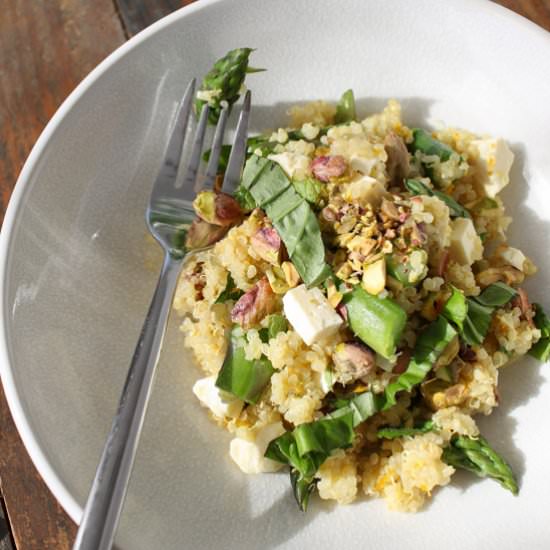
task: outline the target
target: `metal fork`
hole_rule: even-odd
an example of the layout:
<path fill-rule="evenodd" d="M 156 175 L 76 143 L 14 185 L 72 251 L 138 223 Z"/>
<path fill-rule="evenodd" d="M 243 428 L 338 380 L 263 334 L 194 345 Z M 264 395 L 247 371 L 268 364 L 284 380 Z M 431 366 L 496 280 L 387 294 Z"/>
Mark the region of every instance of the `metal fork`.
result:
<path fill-rule="evenodd" d="M 188 252 L 185 246 L 186 228 L 195 216 L 189 202 L 182 198 L 184 190 L 195 189 L 208 116 L 208 106 L 202 109 L 182 187 L 176 188 L 176 180 L 194 95 L 195 83 L 194 78 L 188 86 L 178 111 L 163 163 L 154 185 L 146 214 L 148 229 L 164 250 L 164 259 L 159 279 L 133 357 L 114 420 L 103 451 L 87 501 L 73 550 L 107 550 L 111 548 L 125 497 L 149 398 L 175 288 L 184 258 Z M 239 182 L 246 149 L 246 137 L 251 101 L 250 92 L 246 93 L 222 187 L 225 192 L 231 192 Z M 208 165 L 202 188 L 212 187 L 216 174 L 228 112 L 223 109 L 215 131 Z"/>

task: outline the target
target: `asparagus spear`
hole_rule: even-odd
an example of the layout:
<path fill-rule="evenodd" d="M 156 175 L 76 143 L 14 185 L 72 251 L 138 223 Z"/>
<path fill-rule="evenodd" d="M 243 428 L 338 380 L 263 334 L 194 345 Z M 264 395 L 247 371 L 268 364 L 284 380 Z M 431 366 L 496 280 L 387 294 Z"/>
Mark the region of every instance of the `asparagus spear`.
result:
<path fill-rule="evenodd" d="M 515 495 L 518 493 L 518 486 L 514 475 L 509 465 L 490 446 L 486 440 L 482 437 L 475 439 L 465 436 L 458 436 L 452 441 L 450 446 L 445 449 L 443 453 L 443 460 L 448 464 L 457 468 L 462 468 L 472 472 L 481 477 L 490 477 L 496 480 L 505 488 L 509 490 Z"/>
<path fill-rule="evenodd" d="M 356 114 L 355 101 L 354 94 L 352 89 L 347 89 L 343 94 L 337 106 L 337 109 L 335 117 L 335 121 L 337 124 L 350 122 L 356 120 Z"/>
<path fill-rule="evenodd" d="M 249 56 L 253 49 L 249 48 L 238 48 L 228 52 L 225 56 L 218 60 L 205 76 L 199 89 L 195 103 L 197 117 L 206 103 L 210 104 L 209 121 L 213 125 L 217 124 L 222 108 L 222 102 L 226 101 L 230 108 L 240 97 L 240 91 L 247 73 L 260 71 L 264 69 L 255 69 L 248 67 Z"/>

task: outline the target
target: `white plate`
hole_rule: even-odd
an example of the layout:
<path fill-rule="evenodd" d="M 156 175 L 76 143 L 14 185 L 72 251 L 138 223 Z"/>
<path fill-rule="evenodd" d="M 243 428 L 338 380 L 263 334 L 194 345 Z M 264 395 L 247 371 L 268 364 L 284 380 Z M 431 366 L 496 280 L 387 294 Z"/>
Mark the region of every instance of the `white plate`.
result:
<path fill-rule="evenodd" d="M 310 98 L 336 99 L 345 88 L 354 88 L 363 114 L 380 108 L 389 97 L 401 99 L 408 124 L 439 121 L 507 138 L 517 155 L 512 184 L 504 193 L 514 220 L 509 236 L 540 265 L 540 274 L 529 284 L 533 297 L 549 306 L 550 162 L 550 35 L 516 15 L 486 1 L 281 1 L 238 0 L 200 3 L 169 16 L 125 44 L 97 68 L 66 101 L 42 135 L 25 166 L 13 196 L 2 233 L 3 318 L 1 352 L 2 379 L 10 406 L 25 444 L 44 479 L 70 515 L 78 521 L 156 277 L 145 240 L 143 213 L 153 177 L 158 169 L 174 109 L 190 76 L 204 74 L 214 59 L 236 46 L 257 47 L 252 63 L 269 71 L 248 77 L 254 93 L 254 127 L 283 123 L 287 106 Z M 526 359 L 501 372 L 501 408 L 480 424 L 491 441 L 508 458 L 521 479 L 521 493 L 516 499 L 493 482 L 458 474 L 450 487 L 438 491 L 429 507 L 415 516 L 388 512 L 381 500 L 365 501 L 339 508 L 315 500 L 306 515 L 296 511 L 286 475 L 245 477 L 227 457 L 228 436 L 210 423 L 192 395 L 189 387 L 198 374 L 182 351 L 173 325 L 156 383 L 118 538 L 120 548 L 314 548 L 533 549 L 550 547 L 550 475 L 549 368 Z"/>

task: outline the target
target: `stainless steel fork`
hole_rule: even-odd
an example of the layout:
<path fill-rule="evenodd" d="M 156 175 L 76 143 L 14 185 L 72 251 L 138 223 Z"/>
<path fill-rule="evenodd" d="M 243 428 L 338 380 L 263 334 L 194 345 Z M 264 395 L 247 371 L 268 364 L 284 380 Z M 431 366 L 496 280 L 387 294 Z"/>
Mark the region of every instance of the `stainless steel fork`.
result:
<path fill-rule="evenodd" d="M 195 216 L 188 201 L 182 200 L 182 190 L 195 189 L 208 115 L 208 107 L 202 109 L 182 187 L 176 188 L 176 180 L 194 95 L 195 83 L 194 79 L 188 86 L 179 108 L 162 167 L 155 182 L 146 214 L 148 229 L 164 250 L 164 259 L 159 279 L 131 363 L 115 417 L 100 460 L 82 518 L 73 550 L 107 550 L 111 548 L 125 497 L 154 376 L 166 327 L 172 299 L 184 258 L 188 252 L 185 246 L 186 229 Z M 246 150 L 246 138 L 251 99 L 247 91 L 237 127 L 236 133 L 222 188 L 226 192 L 232 192 L 239 181 Z M 228 112 L 224 109 L 217 124 L 205 177 L 201 188 L 212 187 L 216 174 Z"/>

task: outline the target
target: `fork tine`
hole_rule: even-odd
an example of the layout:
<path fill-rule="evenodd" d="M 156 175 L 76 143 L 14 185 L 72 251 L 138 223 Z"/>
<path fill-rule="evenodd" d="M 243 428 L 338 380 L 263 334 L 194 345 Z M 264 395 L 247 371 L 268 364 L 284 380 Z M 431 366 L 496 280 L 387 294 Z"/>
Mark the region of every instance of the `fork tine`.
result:
<path fill-rule="evenodd" d="M 247 145 L 247 135 L 248 123 L 251 106 L 251 93 L 249 89 L 245 96 L 242 110 L 240 114 L 234 141 L 229 159 L 222 186 L 222 190 L 226 193 L 232 193 L 236 189 L 241 177 L 241 173 L 245 157 Z"/>
<path fill-rule="evenodd" d="M 207 167 L 205 178 L 203 184 L 204 188 L 209 189 L 213 187 L 218 168 L 218 164 L 222 149 L 223 136 L 226 124 L 227 116 L 227 108 L 223 108 L 221 112 L 217 125 L 213 142 L 210 152 L 210 156 Z"/>
<path fill-rule="evenodd" d="M 182 188 L 185 190 L 193 189 L 196 181 L 199 166 L 201 159 L 201 153 L 207 124 L 209 109 L 208 103 L 202 109 L 196 131 L 191 153 L 188 164 L 186 168 L 186 173 L 183 181 Z"/>
<path fill-rule="evenodd" d="M 153 190 L 158 192 L 159 188 L 167 186 L 172 187 L 175 183 L 181 158 L 189 117 L 191 110 L 196 82 L 194 77 L 188 85 L 185 92 L 176 116 L 176 120 L 166 151 L 163 163 L 155 181 Z"/>

